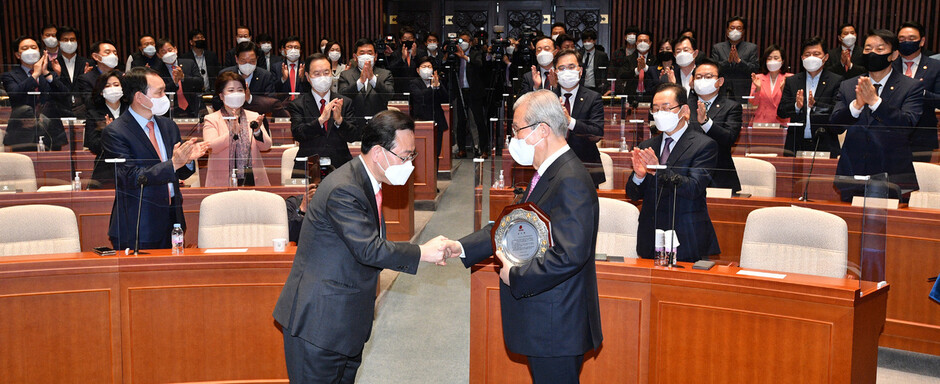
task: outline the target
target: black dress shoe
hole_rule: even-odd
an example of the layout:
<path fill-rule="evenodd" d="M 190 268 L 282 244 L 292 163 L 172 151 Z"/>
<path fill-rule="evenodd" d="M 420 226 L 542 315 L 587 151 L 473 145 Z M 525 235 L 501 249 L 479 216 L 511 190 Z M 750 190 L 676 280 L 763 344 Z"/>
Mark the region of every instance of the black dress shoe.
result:
<path fill-rule="evenodd" d="M 481 156 L 481 152 L 479 148 L 474 148 L 473 152 L 475 157 L 477 158 Z"/>
<path fill-rule="evenodd" d="M 480 156 L 481 158 L 486 159 L 490 156 L 490 153 L 488 152 L 483 152 Z"/>
<path fill-rule="evenodd" d="M 461 150 L 457 152 L 455 156 L 457 158 L 465 158 L 467 154 L 466 151 L 462 150 Z"/>

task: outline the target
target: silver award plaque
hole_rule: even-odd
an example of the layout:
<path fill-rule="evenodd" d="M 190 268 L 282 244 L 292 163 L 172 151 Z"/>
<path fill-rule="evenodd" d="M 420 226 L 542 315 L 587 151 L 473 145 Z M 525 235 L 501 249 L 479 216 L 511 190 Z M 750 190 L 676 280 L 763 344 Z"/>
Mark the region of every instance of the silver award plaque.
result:
<path fill-rule="evenodd" d="M 551 237 L 551 224 L 547 215 L 531 202 L 506 207 L 498 219 L 493 229 L 493 247 L 504 255 L 508 262 L 516 266 L 524 265 L 536 258 L 542 258 L 552 244 Z"/>

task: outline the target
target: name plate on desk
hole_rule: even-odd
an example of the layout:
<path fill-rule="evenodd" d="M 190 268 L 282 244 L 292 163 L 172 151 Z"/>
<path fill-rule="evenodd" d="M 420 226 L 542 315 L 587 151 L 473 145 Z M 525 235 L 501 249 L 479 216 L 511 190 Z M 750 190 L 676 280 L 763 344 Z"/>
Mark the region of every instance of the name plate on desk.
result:
<path fill-rule="evenodd" d="M 533 203 L 527 202 L 522 204 L 507 206 L 502 212 L 493 228 L 493 249 L 502 253 L 508 262 L 515 266 L 524 265 L 536 258 L 543 258 L 545 253 L 552 244 L 551 233 L 551 224 L 548 216 Z"/>
<path fill-rule="evenodd" d="M 732 198 L 732 189 L 728 188 L 706 188 L 706 198 Z"/>
<path fill-rule="evenodd" d="M 854 196 L 852 202 L 852 207 L 865 207 L 881 209 L 898 209 L 899 203 L 899 199 L 878 198 L 872 197 L 866 198 L 862 196 Z"/>
<path fill-rule="evenodd" d="M 828 159 L 830 156 L 830 152 L 826 151 L 797 151 L 797 157 L 802 158 L 823 158 Z"/>

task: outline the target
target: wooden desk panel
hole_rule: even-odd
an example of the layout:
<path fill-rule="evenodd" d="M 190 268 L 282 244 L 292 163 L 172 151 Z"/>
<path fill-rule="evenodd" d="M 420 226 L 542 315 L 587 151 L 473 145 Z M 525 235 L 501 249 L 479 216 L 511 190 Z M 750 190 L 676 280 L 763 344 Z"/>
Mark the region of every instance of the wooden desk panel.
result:
<path fill-rule="evenodd" d="M 617 263 L 598 262 L 598 284 L 604 340 L 601 348 L 586 356 L 581 382 L 652 383 L 698 382 L 793 382 L 874 383 L 877 369 L 877 340 L 885 318 L 886 288 L 876 290 L 873 283 L 863 283 L 861 289 L 857 281 L 792 274 L 781 280 L 739 276 L 735 267 L 717 267 L 710 271 L 691 270 L 688 262 L 685 269 L 653 268 L 652 261 L 640 259 Z M 509 353 L 504 346 L 499 312 L 498 279 L 495 266 L 487 263 L 473 268 L 471 276 L 471 383 L 516 383 L 530 380 L 524 357 Z"/>

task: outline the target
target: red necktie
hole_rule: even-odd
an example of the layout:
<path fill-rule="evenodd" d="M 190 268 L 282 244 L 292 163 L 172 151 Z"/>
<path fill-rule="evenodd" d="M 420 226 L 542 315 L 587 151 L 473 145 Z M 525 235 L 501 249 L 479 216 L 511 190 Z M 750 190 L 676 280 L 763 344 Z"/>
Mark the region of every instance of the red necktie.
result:
<path fill-rule="evenodd" d="M 289 77 L 291 93 L 296 93 L 296 88 L 295 90 L 296 85 L 295 78 L 296 80 L 295 64 L 290 64 Z M 294 100 L 296 96 L 295 95 L 291 95 L 290 100 Z M 322 105 L 321 107 L 321 113 L 322 111 Z"/>
<path fill-rule="evenodd" d="M 188 110 L 188 102 L 183 93 L 182 80 L 177 83 L 177 103 L 180 108 L 184 110 Z M 173 69 L 175 70 L 178 67 L 174 65 Z"/>
<path fill-rule="evenodd" d="M 912 71 L 912 67 L 915 63 L 912 61 L 910 62 L 905 62 L 905 63 L 907 66 L 906 70 L 904 74 L 905 76 L 913 78 L 914 75 Z"/>
<path fill-rule="evenodd" d="M 637 89 L 638 94 L 639 93 L 644 93 L 645 91 L 645 86 L 644 82 L 645 76 L 645 70 L 638 69 L 639 73 L 639 81 Z"/>
<path fill-rule="evenodd" d="M 319 110 L 321 116 L 323 112 L 325 107 L 325 103 L 326 103 L 325 99 L 321 99 L 320 101 L 320 105 Z M 329 122 L 328 120 L 323 126 L 324 130 L 328 132 L 328 128 Z"/>
<path fill-rule="evenodd" d="M 565 98 L 564 106 L 569 115 L 570 115 L 571 111 L 570 101 L 571 93 L 566 93 L 564 94 Z"/>
<path fill-rule="evenodd" d="M 377 210 L 380 226 L 384 222 L 383 213 L 382 206 L 383 208 L 383 198 L 382 191 L 380 188 L 379 190 L 375 195 Z"/>

